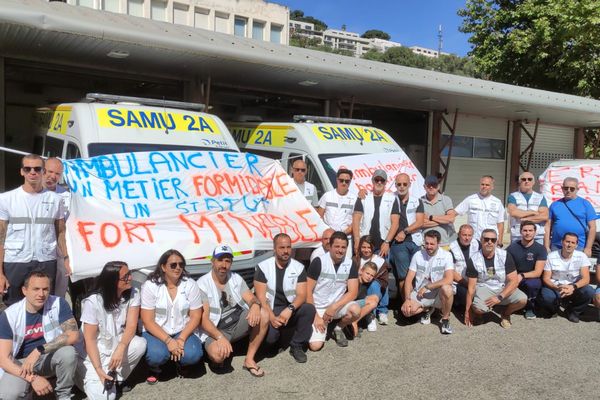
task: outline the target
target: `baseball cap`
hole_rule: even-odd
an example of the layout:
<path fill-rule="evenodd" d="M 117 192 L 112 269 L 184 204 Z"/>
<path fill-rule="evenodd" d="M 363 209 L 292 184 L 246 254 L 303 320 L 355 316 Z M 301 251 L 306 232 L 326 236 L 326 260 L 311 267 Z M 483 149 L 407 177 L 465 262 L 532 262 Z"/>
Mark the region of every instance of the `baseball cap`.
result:
<path fill-rule="evenodd" d="M 233 259 L 233 252 L 231 248 L 227 245 L 219 245 L 217 246 L 216 246 L 213 252 L 213 257 L 218 259 L 225 255 L 230 255 Z"/>
<path fill-rule="evenodd" d="M 431 175 L 427 176 L 424 182 L 425 186 L 436 186 L 436 188 L 439 184 L 439 181 L 437 177 L 434 175 Z"/>
<path fill-rule="evenodd" d="M 372 179 L 379 177 L 385 179 L 383 180 L 387 180 L 387 174 L 384 170 L 380 169 L 376 169 L 373 174 Z"/>

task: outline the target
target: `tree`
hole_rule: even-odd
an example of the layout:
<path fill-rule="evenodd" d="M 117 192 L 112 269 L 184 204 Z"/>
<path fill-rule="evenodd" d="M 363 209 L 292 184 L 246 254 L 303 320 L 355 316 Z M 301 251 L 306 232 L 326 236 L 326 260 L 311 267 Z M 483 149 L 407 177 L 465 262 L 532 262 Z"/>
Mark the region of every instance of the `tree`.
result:
<path fill-rule="evenodd" d="M 386 40 L 390 40 L 391 36 L 387 33 L 383 31 L 375 29 L 370 29 L 372 30 L 368 30 L 360 36 L 363 38 L 377 38 Z"/>
<path fill-rule="evenodd" d="M 471 34 L 469 41 L 473 46 L 470 53 L 478 71 L 491 79 L 502 82 L 584 96 L 600 98 L 600 8 L 597 0 L 467 0 L 465 9 L 459 10 L 458 14 L 463 17 L 462 32 Z"/>
<path fill-rule="evenodd" d="M 290 12 L 290 19 L 293 20 L 306 22 L 315 24 L 315 30 L 322 31 L 326 30 L 328 25 L 324 22 L 311 16 L 305 16 L 303 10 L 294 10 Z"/>

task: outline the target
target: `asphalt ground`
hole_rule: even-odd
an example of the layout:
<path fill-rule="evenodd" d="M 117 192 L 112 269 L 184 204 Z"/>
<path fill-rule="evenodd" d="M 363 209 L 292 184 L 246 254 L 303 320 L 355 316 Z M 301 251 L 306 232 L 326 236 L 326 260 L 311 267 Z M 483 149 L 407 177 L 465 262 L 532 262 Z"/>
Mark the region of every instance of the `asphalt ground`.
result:
<path fill-rule="evenodd" d="M 124 400 L 177 399 L 342 399 L 517 399 L 525 397 L 537 399 L 600 399 L 600 323 L 596 321 L 598 311 L 589 306 L 580 323 L 571 323 L 563 317 L 548 319 L 525 320 L 523 315 L 514 315 L 512 328 L 505 330 L 499 326 L 499 318 L 492 318 L 489 322 L 468 329 L 453 315 L 451 321 L 455 333 L 451 335 L 440 335 L 439 316 L 434 315 L 431 325 L 421 325 L 416 318 L 415 323 L 399 325 L 390 310 L 390 326 L 378 326 L 377 332 L 364 332 L 361 338 L 350 341 L 348 348 L 339 348 L 332 340 L 328 341 L 322 351 L 308 354 L 308 363 L 297 364 L 287 351 L 277 355 L 257 359 L 266 373 L 263 378 L 255 378 L 242 368 L 243 353 L 232 358 L 232 373 L 216 374 L 204 365 L 200 367 L 193 378 L 179 378 L 171 374 L 157 384 L 151 386 L 142 381 L 144 370 L 136 371 L 137 381 L 132 391 L 123 395 Z"/>

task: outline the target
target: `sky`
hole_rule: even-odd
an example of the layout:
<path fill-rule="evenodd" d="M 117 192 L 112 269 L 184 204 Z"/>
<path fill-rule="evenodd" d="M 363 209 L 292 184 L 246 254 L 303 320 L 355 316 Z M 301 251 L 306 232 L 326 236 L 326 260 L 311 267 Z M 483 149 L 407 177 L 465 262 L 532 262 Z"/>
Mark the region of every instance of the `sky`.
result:
<path fill-rule="evenodd" d="M 269 0 L 289 7 L 291 11 L 297 9 L 304 11 L 305 16 L 312 16 L 325 22 L 329 28 L 340 29 L 342 25 L 346 24 L 346 30 L 361 34 L 370 29 L 378 29 L 390 34 L 392 40 L 407 46 L 420 46 L 434 49 L 438 49 L 437 27 L 442 24 L 443 42 L 443 51 L 461 56 L 465 56 L 470 49 L 467 36 L 457 30 L 463 20 L 457 15 L 457 10 L 465 7 L 465 0 L 305 0 Z"/>

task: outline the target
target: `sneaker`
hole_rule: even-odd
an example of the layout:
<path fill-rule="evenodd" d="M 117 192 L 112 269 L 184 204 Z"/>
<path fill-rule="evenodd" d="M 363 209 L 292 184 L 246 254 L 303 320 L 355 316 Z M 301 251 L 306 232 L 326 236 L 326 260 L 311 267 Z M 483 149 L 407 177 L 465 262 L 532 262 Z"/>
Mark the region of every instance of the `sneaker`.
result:
<path fill-rule="evenodd" d="M 333 338 L 338 346 L 341 347 L 347 347 L 348 345 L 348 340 L 340 327 L 336 327 L 333 331 Z"/>
<path fill-rule="evenodd" d="M 375 318 L 371 318 L 370 322 L 368 323 L 367 330 L 369 332 L 373 332 L 377 331 L 377 321 Z"/>
<path fill-rule="evenodd" d="M 507 329 L 511 328 L 512 324 L 510 320 L 510 318 L 502 318 L 500 324 L 501 327 L 505 329 Z"/>
<path fill-rule="evenodd" d="M 307 356 L 306 354 L 300 346 L 291 346 L 289 351 L 291 355 L 295 360 L 296 362 L 301 363 L 306 363 L 307 361 Z"/>
<path fill-rule="evenodd" d="M 387 313 L 379 313 L 377 317 L 379 324 L 384 325 L 388 325 L 388 317 Z"/>
<path fill-rule="evenodd" d="M 527 309 L 525 312 L 525 319 L 530 320 L 536 319 L 536 315 L 533 309 Z"/>
<path fill-rule="evenodd" d="M 428 310 L 424 312 L 421 316 L 420 321 L 421 324 L 426 325 L 430 324 L 431 322 L 431 314 L 432 316 L 433 309 L 428 309 Z"/>
<path fill-rule="evenodd" d="M 575 323 L 579 323 L 580 321 L 579 315 L 576 312 L 572 311 L 568 313 L 567 319 L 571 322 Z"/>
<path fill-rule="evenodd" d="M 451 326 L 450 325 L 449 320 L 445 319 L 442 320 L 441 333 L 444 334 L 452 334 L 453 332 L 453 330 Z"/>

